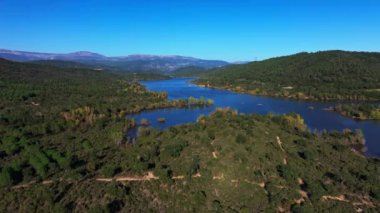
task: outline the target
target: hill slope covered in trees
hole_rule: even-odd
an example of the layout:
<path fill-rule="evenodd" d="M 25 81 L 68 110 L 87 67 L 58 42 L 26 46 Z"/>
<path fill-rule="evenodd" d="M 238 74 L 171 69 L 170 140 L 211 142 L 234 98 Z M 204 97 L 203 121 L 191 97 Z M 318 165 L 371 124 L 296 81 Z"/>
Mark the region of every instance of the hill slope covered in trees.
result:
<path fill-rule="evenodd" d="M 299 99 L 330 100 L 380 100 L 380 53 L 358 52 L 332 51 L 323 51 L 325 52 L 307 53 L 301 53 L 289 56 L 279 57 L 257 62 L 253 62 L 242 65 L 233 65 L 217 69 L 205 75 L 203 80 L 199 80 L 198 83 L 214 87 L 223 88 L 241 92 L 247 92 L 253 94 L 275 96 Z"/>
<path fill-rule="evenodd" d="M 91 134 L 79 135 L 67 141 L 70 150 L 81 163 L 73 168 L 50 175 L 41 182 L 31 182 L 0 190 L 1 199 L 0 208 L 5 211 L 22 211 L 28 209 L 55 211 L 75 211 L 79 212 L 100 210 L 104 212 L 135 211 L 234 212 L 285 211 L 301 212 L 326 211 L 344 212 L 369 211 L 379 208 L 380 190 L 378 183 L 380 175 L 379 161 L 371 159 L 367 159 L 352 151 L 351 146 L 360 146 L 362 139 L 360 135 L 349 132 L 343 133 L 309 133 L 305 127 L 301 118 L 296 115 L 273 116 L 239 115 L 230 110 L 219 110 L 209 117 L 200 117 L 197 123 L 173 127 L 162 132 L 148 128 L 141 128 L 138 143 L 131 145 L 118 144 L 105 140 L 97 140 Z"/>
<path fill-rule="evenodd" d="M 379 160 L 365 158 L 356 151 L 363 147 L 363 138 L 360 132 L 328 133 L 310 133 L 299 115 L 270 116 L 240 115 L 229 109 L 220 109 L 208 117 L 200 117 L 196 123 L 173 127 L 161 132 L 144 126 L 137 121 L 125 119 L 125 114 L 148 109 L 186 106 L 186 101 L 168 101 L 166 93 L 149 92 L 142 85 L 130 82 L 131 78 L 106 72 L 83 69 L 67 69 L 35 64 L 18 63 L 0 60 L 0 180 L 0 212 L 82 212 L 153 211 L 158 212 L 183 211 L 187 212 L 226 211 L 234 212 L 281 211 L 332 211 L 347 212 L 375 210 L 379 208 L 380 190 L 378 183 L 380 175 Z M 137 143 L 130 144 L 125 136 L 127 131 L 139 125 L 139 137 Z"/>
<path fill-rule="evenodd" d="M 46 178 L 61 171 L 73 169 L 85 159 L 78 160 L 79 155 L 83 154 L 83 150 L 76 153 L 78 144 L 84 143 L 90 146 L 88 137 L 91 137 L 91 143 L 101 143 L 105 141 L 117 143 L 127 143 L 124 134 L 130 126 L 126 125 L 124 116 L 129 113 L 135 113 L 144 110 L 171 107 L 185 107 L 189 104 L 194 105 L 206 105 L 197 100 L 190 102 L 186 100 L 176 101 L 168 101 L 166 93 L 149 92 L 140 84 L 131 82 L 132 76 L 117 75 L 108 72 L 85 69 L 67 69 L 44 65 L 12 62 L 0 59 L 0 169 L 0 185 L 7 186 L 32 180 L 38 178 Z"/>

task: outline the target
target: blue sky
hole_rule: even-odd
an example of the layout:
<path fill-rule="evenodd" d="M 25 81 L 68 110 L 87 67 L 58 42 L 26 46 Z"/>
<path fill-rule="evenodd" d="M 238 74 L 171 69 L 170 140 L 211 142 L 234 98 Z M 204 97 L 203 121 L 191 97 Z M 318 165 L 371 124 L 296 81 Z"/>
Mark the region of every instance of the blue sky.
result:
<path fill-rule="evenodd" d="M 85 50 L 96 52 L 109 56 L 136 54 L 184 55 L 208 59 L 221 59 L 231 61 L 262 59 L 304 51 L 313 51 L 334 49 L 372 51 L 380 51 L 380 2 L 373 0 L 292 0 L 234 1 L 184 0 L 170 1 L 146 0 L 142 1 L 76 0 L 0 0 L 0 48 L 45 52 L 57 52 L 61 53 Z"/>

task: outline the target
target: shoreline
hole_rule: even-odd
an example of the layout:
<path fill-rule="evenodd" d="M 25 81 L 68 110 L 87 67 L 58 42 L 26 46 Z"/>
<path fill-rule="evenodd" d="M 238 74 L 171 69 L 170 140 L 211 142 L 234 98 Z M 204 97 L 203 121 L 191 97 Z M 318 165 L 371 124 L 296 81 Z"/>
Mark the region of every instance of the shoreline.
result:
<path fill-rule="evenodd" d="M 324 103 L 335 102 L 349 102 L 347 101 L 354 102 L 359 102 L 357 103 L 364 102 L 379 102 L 380 100 L 374 99 L 366 99 L 362 100 L 354 99 L 338 99 L 334 98 L 322 99 L 314 98 L 307 96 L 304 98 L 299 98 L 292 96 L 274 95 L 269 93 L 265 94 L 260 94 L 249 92 L 249 90 L 241 89 L 243 90 L 238 90 L 223 86 L 216 86 L 208 84 L 199 83 L 194 80 L 191 80 L 190 83 L 205 88 L 218 89 L 237 93 L 242 94 L 247 94 L 256 96 L 269 97 L 278 98 L 288 100 L 300 101 L 311 102 L 320 102 Z"/>
<path fill-rule="evenodd" d="M 363 118 L 354 116 L 346 115 L 348 114 L 344 111 L 337 111 L 334 107 L 331 107 L 322 109 L 323 110 L 337 113 L 338 114 L 347 118 L 348 118 L 358 121 L 379 121 L 380 123 L 380 119 L 370 118 L 369 117 Z"/>

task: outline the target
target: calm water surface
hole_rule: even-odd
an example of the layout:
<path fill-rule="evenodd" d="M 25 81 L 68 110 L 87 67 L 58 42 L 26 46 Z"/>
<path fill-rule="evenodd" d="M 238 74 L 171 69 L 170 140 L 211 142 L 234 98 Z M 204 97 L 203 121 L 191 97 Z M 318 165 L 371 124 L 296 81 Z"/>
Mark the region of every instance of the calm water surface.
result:
<path fill-rule="evenodd" d="M 163 109 L 151 111 L 146 111 L 138 114 L 127 116 L 139 120 L 144 118 L 148 119 L 153 127 L 161 129 L 180 124 L 195 122 L 200 115 L 206 115 L 213 111 L 218 107 L 229 107 L 237 110 L 241 113 L 251 113 L 266 114 L 270 112 L 276 114 L 280 114 L 294 112 L 302 115 L 306 123 L 310 129 L 327 130 L 336 130 L 341 131 L 346 128 L 353 129 L 362 129 L 366 139 L 366 144 L 368 148 L 368 156 L 380 156 L 380 122 L 376 121 L 357 121 L 323 109 L 334 105 L 334 103 L 326 103 L 298 101 L 242 94 L 232 92 L 223 90 L 206 88 L 200 87 L 190 83 L 191 78 L 174 79 L 155 81 L 141 81 L 150 91 L 167 91 L 170 100 L 187 98 L 191 96 L 198 98 L 202 97 L 213 99 L 216 103 L 212 107 L 200 109 Z M 165 118 L 167 122 L 163 123 L 156 122 L 159 117 Z M 314 107 L 314 111 L 309 109 L 310 106 Z"/>

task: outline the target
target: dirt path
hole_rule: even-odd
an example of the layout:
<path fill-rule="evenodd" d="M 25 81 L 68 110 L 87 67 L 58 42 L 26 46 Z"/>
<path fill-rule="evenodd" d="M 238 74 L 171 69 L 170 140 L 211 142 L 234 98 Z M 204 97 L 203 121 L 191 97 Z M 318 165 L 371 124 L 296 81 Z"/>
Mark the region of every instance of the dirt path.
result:
<path fill-rule="evenodd" d="M 281 140 L 280 139 L 278 135 L 276 138 L 276 139 L 279 146 L 282 151 L 285 152 L 285 150 L 283 149 Z"/>
<path fill-rule="evenodd" d="M 131 181 L 143 181 L 158 180 L 159 178 L 152 173 L 154 172 L 148 172 L 147 175 L 141 177 L 125 176 L 116 177 L 110 178 L 98 178 L 94 179 L 97 181 L 106 182 L 118 181 L 116 182 Z"/>
<path fill-rule="evenodd" d="M 279 137 L 280 136 L 276 136 L 276 139 L 277 143 L 282 151 L 284 154 L 285 152 L 285 151 L 282 146 L 282 143 Z M 285 157 L 283 159 L 283 164 L 286 165 L 288 164 L 287 157 L 285 153 Z"/>
<path fill-rule="evenodd" d="M 29 187 L 34 184 L 38 182 L 36 181 L 31 181 L 31 182 L 23 184 L 21 184 L 11 187 L 11 189 L 16 189 L 25 188 Z"/>
<path fill-rule="evenodd" d="M 217 156 L 217 152 L 215 151 L 212 152 L 213 158 L 217 159 L 218 157 Z"/>
<path fill-rule="evenodd" d="M 345 197 L 344 195 L 335 196 L 325 195 L 326 196 L 322 196 L 322 200 L 333 200 L 345 202 L 349 202 L 348 201 Z"/>

